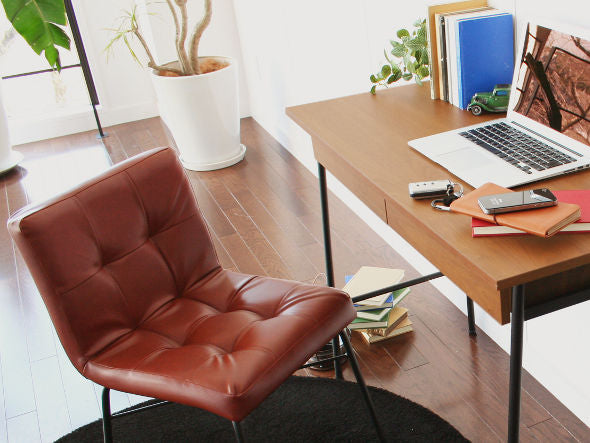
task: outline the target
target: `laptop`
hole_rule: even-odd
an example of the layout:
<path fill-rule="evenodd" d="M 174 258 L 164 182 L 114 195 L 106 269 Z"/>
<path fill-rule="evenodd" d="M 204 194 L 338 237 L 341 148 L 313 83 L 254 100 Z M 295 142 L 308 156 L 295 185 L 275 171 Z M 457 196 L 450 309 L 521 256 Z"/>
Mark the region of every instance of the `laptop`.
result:
<path fill-rule="evenodd" d="M 510 99 L 506 118 L 499 119 L 409 141 L 410 146 L 474 187 L 478 187 L 487 182 L 492 182 L 508 188 L 584 169 L 590 168 L 590 29 L 578 29 L 535 21 L 524 23 L 515 65 Z"/>

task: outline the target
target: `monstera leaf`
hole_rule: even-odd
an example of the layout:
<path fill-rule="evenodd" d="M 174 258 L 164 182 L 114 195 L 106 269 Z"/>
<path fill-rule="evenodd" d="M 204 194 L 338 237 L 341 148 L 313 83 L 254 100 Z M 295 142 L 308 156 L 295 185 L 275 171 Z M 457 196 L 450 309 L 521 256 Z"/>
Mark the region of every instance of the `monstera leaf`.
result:
<path fill-rule="evenodd" d="M 62 28 L 67 24 L 64 0 L 1 0 L 7 17 L 18 33 L 22 35 L 34 51 L 39 55 L 43 52 L 51 67 L 61 70 L 61 63 L 57 46 L 70 50 L 70 40 Z"/>

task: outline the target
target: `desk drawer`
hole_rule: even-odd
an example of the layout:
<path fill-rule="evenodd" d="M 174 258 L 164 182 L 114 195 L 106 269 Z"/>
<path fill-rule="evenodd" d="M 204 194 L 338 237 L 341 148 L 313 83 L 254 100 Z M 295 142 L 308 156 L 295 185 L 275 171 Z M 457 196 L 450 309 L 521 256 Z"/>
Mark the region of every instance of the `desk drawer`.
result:
<path fill-rule="evenodd" d="M 408 212 L 386 197 L 386 209 L 388 217 L 387 224 L 407 241 L 455 284 L 460 288 L 477 304 L 501 324 L 507 324 L 510 320 L 510 290 L 498 291 L 496 284 L 490 277 L 473 263 L 444 243 L 437 233 L 423 224 L 421 220 L 414 217 Z"/>
<path fill-rule="evenodd" d="M 333 175 L 341 182 L 379 217 L 385 222 L 387 222 L 386 210 L 384 197 L 381 191 L 370 181 L 356 169 L 348 163 L 342 159 L 340 155 L 336 154 L 322 142 L 312 137 L 315 158 L 321 164 Z"/>

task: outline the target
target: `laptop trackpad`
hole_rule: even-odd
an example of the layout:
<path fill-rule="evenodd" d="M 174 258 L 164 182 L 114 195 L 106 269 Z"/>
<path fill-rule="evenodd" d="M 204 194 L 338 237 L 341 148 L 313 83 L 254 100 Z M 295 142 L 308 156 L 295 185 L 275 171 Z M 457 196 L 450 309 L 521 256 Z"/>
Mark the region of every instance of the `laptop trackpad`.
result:
<path fill-rule="evenodd" d="M 483 152 L 472 147 L 466 147 L 457 150 L 436 156 L 436 161 L 448 169 L 459 171 L 461 170 L 478 168 L 490 163 L 490 158 Z"/>

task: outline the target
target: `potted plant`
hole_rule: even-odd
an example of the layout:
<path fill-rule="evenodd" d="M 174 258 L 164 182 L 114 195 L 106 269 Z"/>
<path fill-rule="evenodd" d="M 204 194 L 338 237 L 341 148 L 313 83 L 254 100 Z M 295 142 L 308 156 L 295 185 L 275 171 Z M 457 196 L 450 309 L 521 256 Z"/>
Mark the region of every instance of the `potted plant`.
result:
<path fill-rule="evenodd" d="M 152 69 L 152 79 L 158 102 L 161 117 L 170 129 L 180 153 L 180 158 L 185 168 L 200 171 L 218 169 L 232 165 L 243 159 L 246 149 L 240 142 L 240 127 L 238 103 L 237 78 L 235 62 L 228 57 L 199 57 L 199 45 L 201 37 L 211 21 L 212 11 L 211 0 L 204 0 L 204 11 L 201 20 L 197 22 L 189 37 L 188 26 L 187 0 L 165 0 L 175 25 L 175 46 L 178 60 L 161 65 L 156 63 L 149 46 L 141 31 L 136 7 L 126 13 L 118 28 L 112 30 L 115 34 L 108 46 L 107 51 L 117 42 L 124 42 L 134 59 L 139 60 L 130 42 L 130 37 L 135 38 L 140 44 L 148 59 L 147 66 Z"/>
<path fill-rule="evenodd" d="M 384 50 L 384 55 L 387 61 L 382 67 L 380 71 L 375 74 L 370 75 L 370 80 L 372 85 L 370 92 L 374 95 L 378 86 L 388 87 L 391 84 L 401 79 L 408 81 L 413 78 L 417 84 L 421 85 L 423 80 L 430 75 L 429 64 L 428 43 L 427 38 L 426 23 L 426 19 L 417 19 L 413 25 L 415 29 L 411 33 L 405 29 L 398 30 L 396 34 L 400 41 L 390 40 L 392 48 L 389 56 L 386 50 Z M 394 59 L 400 59 L 399 63 Z M 394 57 L 393 61 L 390 55 Z"/>
<path fill-rule="evenodd" d="M 1 0 L 7 17 L 15 29 L 27 42 L 37 54 L 44 53 L 45 57 L 52 68 L 60 70 L 61 68 L 58 46 L 68 49 L 70 48 L 70 40 L 62 27 L 66 25 L 66 14 L 63 0 Z M 8 125 L 0 91 L 0 173 L 7 171 L 17 165 L 22 159 L 22 154 L 12 150 L 8 134 Z"/>

